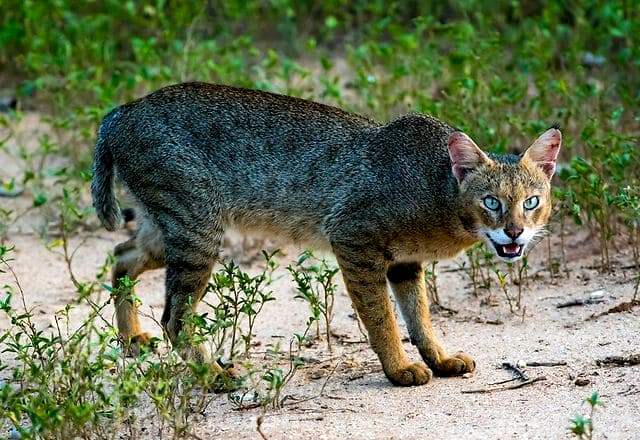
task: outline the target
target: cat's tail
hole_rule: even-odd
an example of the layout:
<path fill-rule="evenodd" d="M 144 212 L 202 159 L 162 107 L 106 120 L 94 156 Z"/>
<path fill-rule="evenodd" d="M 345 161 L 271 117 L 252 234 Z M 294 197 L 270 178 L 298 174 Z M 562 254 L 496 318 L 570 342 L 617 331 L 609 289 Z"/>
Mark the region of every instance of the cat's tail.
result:
<path fill-rule="evenodd" d="M 103 120 L 98 131 L 97 141 L 94 152 L 93 177 L 91 188 L 94 208 L 98 217 L 105 228 L 110 231 L 114 231 L 122 226 L 123 220 L 114 191 L 115 171 L 112 153 L 109 144 L 109 135 L 113 130 L 118 121 L 120 114 L 120 110 L 116 109 L 108 114 Z"/>

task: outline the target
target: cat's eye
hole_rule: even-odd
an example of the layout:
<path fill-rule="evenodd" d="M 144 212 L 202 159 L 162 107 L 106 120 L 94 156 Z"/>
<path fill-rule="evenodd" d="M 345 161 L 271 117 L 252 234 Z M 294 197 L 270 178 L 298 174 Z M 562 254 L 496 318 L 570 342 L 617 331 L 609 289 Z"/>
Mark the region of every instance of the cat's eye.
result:
<path fill-rule="evenodd" d="M 539 204 L 539 197 L 537 196 L 532 196 L 524 201 L 523 205 L 525 209 L 530 210 L 532 210 L 536 208 Z"/>
<path fill-rule="evenodd" d="M 499 200 L 492 196 L 486 196 L 483 200 L 484 206 L 488 209 L 494 211 L 498 211 L 500 208 L 500 204 Z"/>

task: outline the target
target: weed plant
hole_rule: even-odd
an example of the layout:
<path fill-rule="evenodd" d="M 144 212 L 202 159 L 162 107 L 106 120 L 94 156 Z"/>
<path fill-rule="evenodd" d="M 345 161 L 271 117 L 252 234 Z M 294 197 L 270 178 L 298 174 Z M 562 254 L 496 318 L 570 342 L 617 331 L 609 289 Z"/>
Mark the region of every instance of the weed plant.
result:
<path fill-rule="evenodd" d="M 308 326 L 316 323 L 316 338 L 320 339 L 320 320 L 324 323 L 327 348 L 331 351 L 331 323 L 333 316 L 333 307 L 337 286 L 334 282 L 334 278 L 338 272 L 338 266 L 328 264 L 326 259 L 317 259 L 310 251 L 306 251 L 300 256 L 295 264 L 289 265 L 287 269 L 292 277 L 297 289 L 296 298 L 302 299 L 308 303 L 311 314 L 308 321 Z"/>
<path fill-rule="evenodd" d="M 598 392 L 594 392 L 583 401 L 588 404 L 589 411 L 589 415 L 577 415 L 571 419 L 570 431 L 573 437 L 582 440 L 590 440 L 594 438 L 595 431 L 594 420 L 594 416 L 595 410 L 603 405 L 602 401 L 600 399 Z"/>

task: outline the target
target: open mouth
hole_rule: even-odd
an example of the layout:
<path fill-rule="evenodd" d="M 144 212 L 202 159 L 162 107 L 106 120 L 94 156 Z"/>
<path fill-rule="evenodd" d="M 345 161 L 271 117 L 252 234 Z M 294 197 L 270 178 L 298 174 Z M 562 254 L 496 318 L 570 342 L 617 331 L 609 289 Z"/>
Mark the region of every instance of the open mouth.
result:
<path fill-rule="evenodd" d="M 499 244 L 492 240 L 491 241 L 495 248 L 498 256 L 505 258 L 509 258 L 510 259 L 520 257 L 522 254 L 523 248 L 524 247 L 516 243 L 503 244 Z"/>

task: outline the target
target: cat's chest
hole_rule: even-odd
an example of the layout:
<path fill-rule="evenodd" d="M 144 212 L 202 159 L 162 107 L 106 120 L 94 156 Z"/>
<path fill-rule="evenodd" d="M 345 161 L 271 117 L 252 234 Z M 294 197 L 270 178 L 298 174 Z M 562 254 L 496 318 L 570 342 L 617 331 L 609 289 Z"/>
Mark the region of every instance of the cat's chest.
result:
<path fill-rule="evenodd" d="M 466 234 L 455 235 L 442 231 L 429 231 L 428 233 L 422 234 L 409 234 L 396 240 L 390 247 L 391 254 L 396 261 L 435 261 L 445 260 L 453 258 L 470 247 L 479 240 Z"/>

